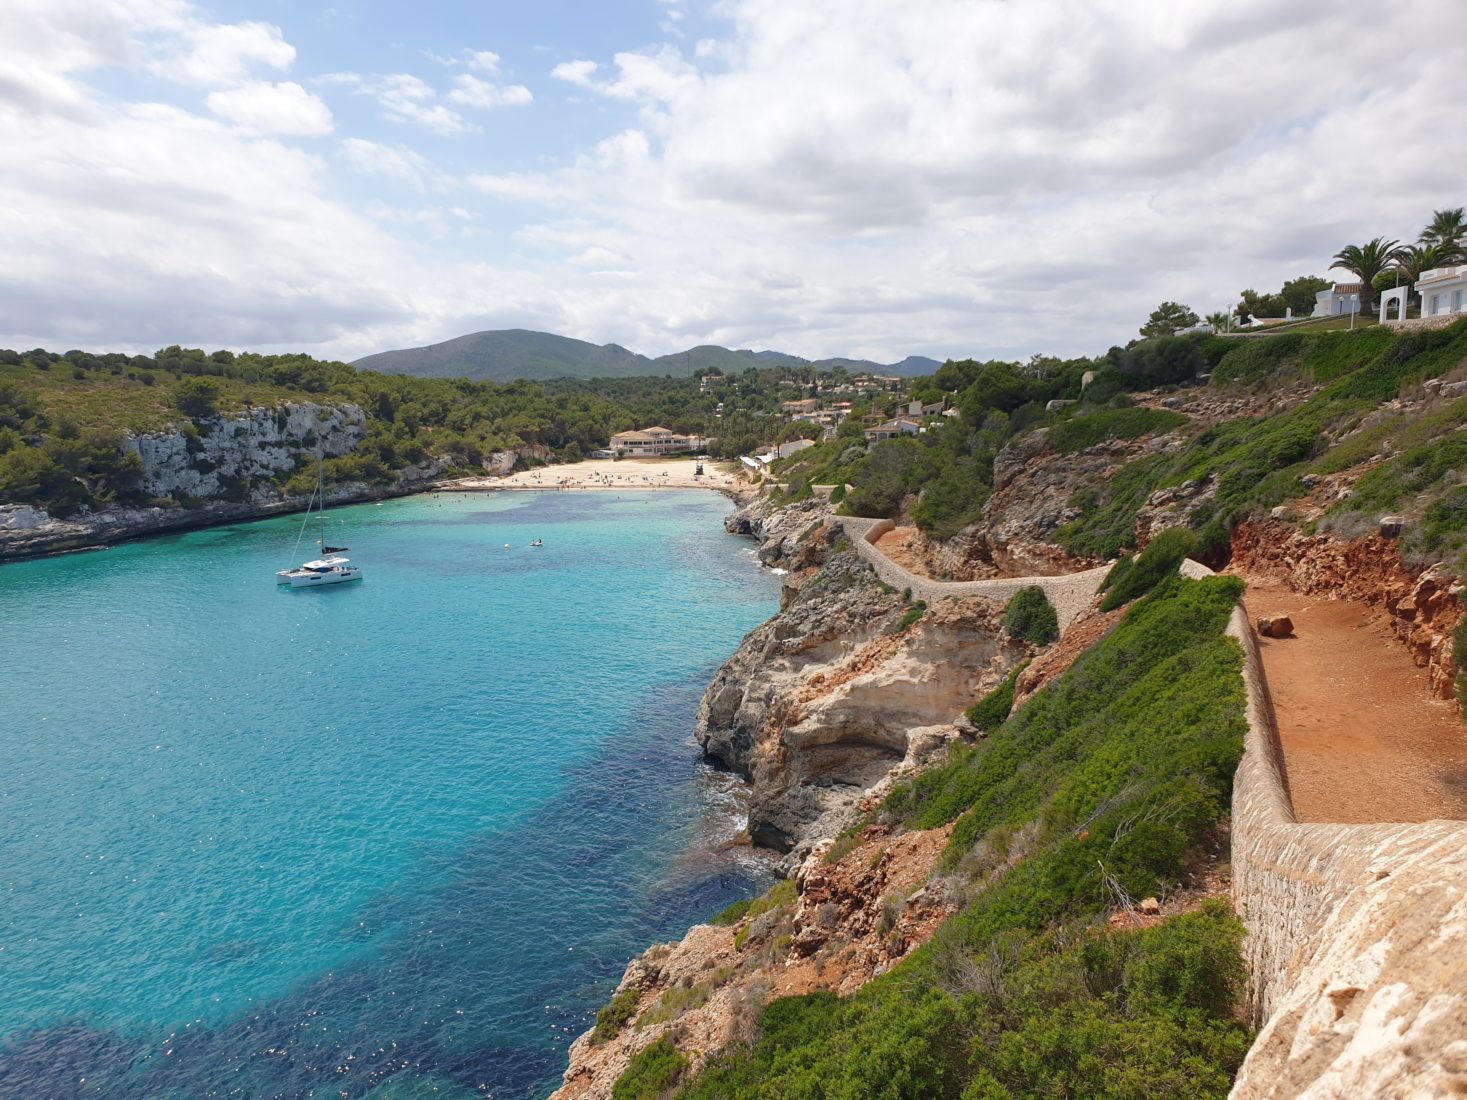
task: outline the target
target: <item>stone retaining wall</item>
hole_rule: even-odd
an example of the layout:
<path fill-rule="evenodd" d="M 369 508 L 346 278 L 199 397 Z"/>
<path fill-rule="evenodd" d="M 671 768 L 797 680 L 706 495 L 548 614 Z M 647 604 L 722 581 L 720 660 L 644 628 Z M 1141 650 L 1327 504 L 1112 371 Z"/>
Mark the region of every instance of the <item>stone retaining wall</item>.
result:
<path fill-rule="evenodd" d="M 847 534 L 856 553 L 871 565 L 882 580 L 899 589 L 910 588 L 914 599 L 921 599 L 929 603 L 945 597 L 981 598 L 1005 605 L 1020 588 L 1031 586 L 1042 587 L 1055 608 L 1061 632 L 1065 631 L 1077 615 L 1089 605 L 1110 567 L 1104 566 L 1078 573 L 1056 576 L 1040 576 L 948 582 L 933 580 L 913 573 L 892 561 L 873 544 L 896 526 L 891 520 L 841 516 L 832 520 Z"/>
<path fill-rule="evenodd" d="M 1288 792 L 1287 773 L 1272 722 L 1266 680 L 1256 640 L 1242 607 L 1235 610 L 1227 631 L 1243 647 L 1248 727 L 1244 755 L 1235 776 L 1232 809 L 1232 890 L 1234 905 L 1248 930 L 1244 948 L 1250 970 L 1249 1007 L 1260 1033 L 1237 1078 L 1232 1098 L 1455 1096 L 1467 1091 L 1467 822 L 1356 825 L 1296 823 Z M 1206 568 L 1187 562 L 1188 575 L 1205 575 Z"/>

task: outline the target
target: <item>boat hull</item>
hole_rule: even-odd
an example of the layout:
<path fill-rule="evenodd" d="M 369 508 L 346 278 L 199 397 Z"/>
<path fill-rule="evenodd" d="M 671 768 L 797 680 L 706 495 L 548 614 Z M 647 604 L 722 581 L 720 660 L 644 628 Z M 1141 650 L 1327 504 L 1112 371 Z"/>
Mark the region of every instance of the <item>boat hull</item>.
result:
<path fill-rule="evenodd" d="M 292 575 L 288 581 L 290 588 L 314 587 L 324 585 L 344 583 L 362 580 L 362 574 L 359 569 L 353 568 L 344 570 L 335 570 L 323 573 L 307 573 L 303 575 Z"/>

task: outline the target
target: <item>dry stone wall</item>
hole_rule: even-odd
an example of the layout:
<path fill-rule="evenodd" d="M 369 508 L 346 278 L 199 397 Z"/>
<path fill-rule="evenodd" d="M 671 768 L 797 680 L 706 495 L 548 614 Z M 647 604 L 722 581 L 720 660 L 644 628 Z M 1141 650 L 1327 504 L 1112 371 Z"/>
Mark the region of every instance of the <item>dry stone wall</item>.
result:
<path fill-rule="evenodd" d="M 910 588 L 914 599 L 921 599 L 929 603 L 947 597 L 980 598 L 1003 606 L 1021 587 L 1036 586 L 1042 587 L 1056 610 L 1061 632 L 1065 631 L 1080 612 L 1090 605 L 1110 567 L 1106 566 L 1061 576 L 1010 577 L 970 581 L 937 581 L 917 575 L 892 561 L 873 544 L 896 525 L 890 520 L 842 516 L 835 520 L 847 535 L 855 552 L 872 567 L 883 581 L 899 589 Z"/>
<path fill-rule="evenodd" d="M 1232 888 L 1234 905 L 1249 931 L 1244 944 L 1250 971 L 1249 1007 L 1261 1031 L 1234 1084 L 1234 1100 L 1294 1097 L 1426 1097 L 1467 1094 L 1467 822 L 1445 821 L 1410 824 L 1297 824 L 1290 804 L 1285 770 L 1271 721 L 1266 681 L 1256 641 L 1242 609 L 1237 608 L 1227 630 L 1243 647 L 1248 726 L 1245 752 L 1235 777 L 1232 810 Z M 1205 575 L 1206 568 L 1187 562 L 1189 575 Z"/>

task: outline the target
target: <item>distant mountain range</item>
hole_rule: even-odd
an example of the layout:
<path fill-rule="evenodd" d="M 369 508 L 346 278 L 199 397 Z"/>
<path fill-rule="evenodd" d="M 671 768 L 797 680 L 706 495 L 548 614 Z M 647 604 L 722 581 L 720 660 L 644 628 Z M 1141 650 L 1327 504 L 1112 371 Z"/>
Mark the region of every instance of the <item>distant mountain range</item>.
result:
<path fill-rule="evenodd" d="M 893 365 L 846 358 L 812 360 L 774 351 L 733 350 L 707 344 L 652 359 L 615 344 L 599 345 L 548 333 L 512 329 L 473 333 L 430 346 L 381 352 L 353 362 L 356 367 L 380 372 L 425 377 L 456 377 L 503 382 L 519 379 L 544 380 L 563 377 L 596 378 L 669 375 L 682 378 L 707 367 L 726 374 L 743 371 L 751 366 L 813 366 L 826 371 L 841 366 L 853 373 L 869 372 L 906 376 L 932 374 L 942 363 L 926 357 L 910 356 Z"/>

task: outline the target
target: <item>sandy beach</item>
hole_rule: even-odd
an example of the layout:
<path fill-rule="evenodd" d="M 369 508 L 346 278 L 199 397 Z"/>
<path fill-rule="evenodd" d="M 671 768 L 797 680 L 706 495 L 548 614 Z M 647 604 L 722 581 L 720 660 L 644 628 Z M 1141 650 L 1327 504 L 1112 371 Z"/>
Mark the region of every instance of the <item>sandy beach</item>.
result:
<path fill-rule="evenodd" d="M 666 489 L 712 489 L 738 498 L 755 487 L 739 474 L 737 463 L 704 461 L 702 476 L 695 472 L 699 464 L 688 458 L 589 459 L 578 463 L 551 465 L 514 473 L 504 477 L 480 477 L 466 478 L 440 484 L 436 491 L 492 491 L 499 490 L 566 491 L 571 490 L 594 491 Z"/>

